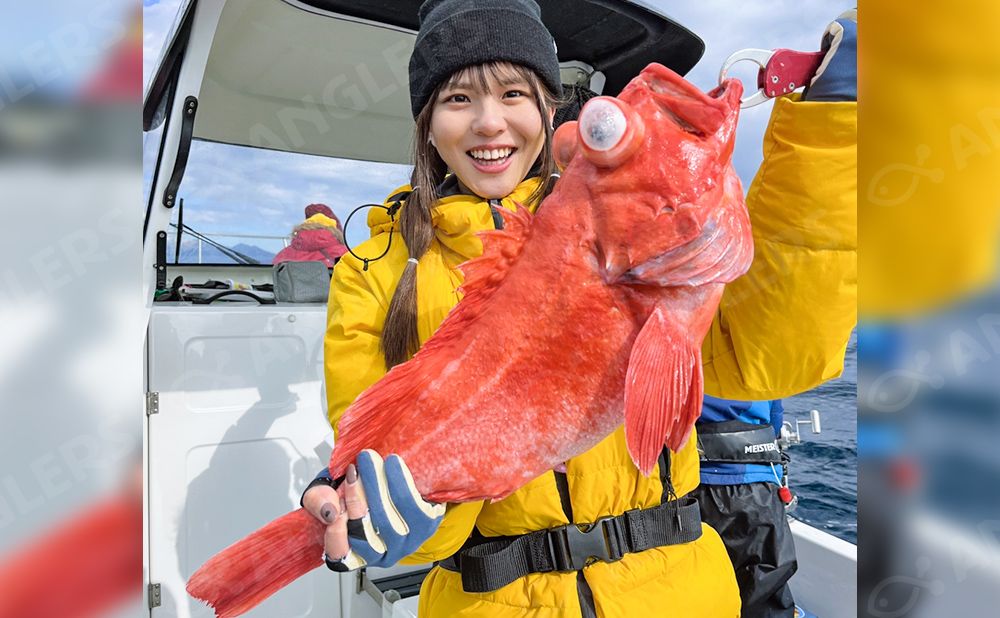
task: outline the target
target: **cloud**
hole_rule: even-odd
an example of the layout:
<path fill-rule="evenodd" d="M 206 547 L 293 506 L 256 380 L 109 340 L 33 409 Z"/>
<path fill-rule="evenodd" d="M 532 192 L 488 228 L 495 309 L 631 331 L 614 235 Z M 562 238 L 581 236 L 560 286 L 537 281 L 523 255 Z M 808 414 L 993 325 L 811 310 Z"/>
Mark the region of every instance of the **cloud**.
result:
<path fill-rule="evenodd" d="M 364 162 L 234 146 L 209 142 L 194 141 L 180 192 L 184 202 L 184 221 L 199 231 L 209 234 L 218 233 L 255 234 L 266 236 L 284 236 L 303 219 L 305 205 L 316 202 L 327 203 L 344 223 L 351 211 L 365 203 L 381 203 L 390 190 L 408 181 L 409 166 Z M 353 244 L 369 237 L 364 213 L 360 213 L 351 221 L 347 239 Z"/>

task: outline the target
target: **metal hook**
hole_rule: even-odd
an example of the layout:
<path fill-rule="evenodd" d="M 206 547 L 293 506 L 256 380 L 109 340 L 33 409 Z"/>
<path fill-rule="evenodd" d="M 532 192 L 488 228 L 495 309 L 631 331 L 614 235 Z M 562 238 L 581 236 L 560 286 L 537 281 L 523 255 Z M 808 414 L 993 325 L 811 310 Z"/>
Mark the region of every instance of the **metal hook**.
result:
<path fill-rule="evenodd" d="M 724 62 L 719 74 L 719 84 L 724 83 L 732 66 L 741 61 L 749 61 L 758 65 L 760 71 L 764 71 L 774 52 L 770 50 L 752 48 L 748 48 L 736 52 L 730 55 Z M 766 102 L 768 98 L 763 89 L 759 87 L 756 92 L 751 95 L 741 99 L 741 108 L 748 108 Z"/>

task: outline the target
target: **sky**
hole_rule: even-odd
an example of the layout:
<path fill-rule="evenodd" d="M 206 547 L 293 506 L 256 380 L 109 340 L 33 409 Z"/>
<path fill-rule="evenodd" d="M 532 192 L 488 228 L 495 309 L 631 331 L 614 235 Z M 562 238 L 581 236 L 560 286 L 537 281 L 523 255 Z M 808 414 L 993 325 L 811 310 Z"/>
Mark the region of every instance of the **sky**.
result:
<path fill-rule="evenodd" d="M 353 208 L 367 202 L 379 203 L 388 192 L 408 179 L 408 168 L 401 166 L 366 164 L 362 169 L 354 162 L 201 143 L 194 145 L 181 192 L 185 200 L 184 222 L 205 233 L 256 234 L 282 236 L 301 220 L 304 206 L 315 201 L 329 204 L 343 221 Z M 731 53 L 746 48 L 817 50 L 824 29 L 840 12 L 853 7 L 853 3 L 828 0 L 706 0 L 679 2 L 644 0 L 699 35 L 707 44 L 704 56 L 686 78 L 706 91 L 717 85 L 720 66 Z M 761 161 L 762 139 L 772 105 L 767 103 L 742 111 L 733 162 L 746 188 Z M 144 0 L 144 81 L 148 81 L 178 11 L 180 0 Z M 346 233 L 351 245 L 368 237 L 363 212 L 354 217 Z M 745 62 L 730 74 L 744 80 L 745 88 L 753 88 L 754 66 Z M 146 144 L 147 151 L 155 153 L 155 137 Z M 277 241 L 262 241 L 250 243 L 272 247 Z M 242 241 L 234 239 L 219 239 L 229 245 Z M 145 172 L 147 178 L 152 169 L 147 164 Z"/>

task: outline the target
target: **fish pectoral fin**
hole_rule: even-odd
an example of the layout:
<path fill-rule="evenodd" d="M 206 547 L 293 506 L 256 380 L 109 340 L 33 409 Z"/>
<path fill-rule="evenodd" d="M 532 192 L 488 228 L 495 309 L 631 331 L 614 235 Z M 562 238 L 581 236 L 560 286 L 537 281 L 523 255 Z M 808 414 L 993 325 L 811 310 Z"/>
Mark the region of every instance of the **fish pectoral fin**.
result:
<path fill-rule="evenodd" d="M 632 348 L 627 371 L 624 398 L 626 443 L 633 461 L 643 474 L 650 475 L 664 445 L 676 452 L 686 443 L 701 409 L 703 390 L 700 349 L 685 330 L 683 322 L 674 320 L 661 308 L 657 307 L 638 334 Z"/>

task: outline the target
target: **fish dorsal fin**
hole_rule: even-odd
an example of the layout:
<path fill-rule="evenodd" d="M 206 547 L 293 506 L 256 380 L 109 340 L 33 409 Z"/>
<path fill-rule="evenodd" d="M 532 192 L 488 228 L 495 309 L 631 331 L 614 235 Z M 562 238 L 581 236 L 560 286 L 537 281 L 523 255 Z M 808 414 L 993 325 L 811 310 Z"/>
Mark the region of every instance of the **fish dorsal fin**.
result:
<path fill-rule="evenodd" d="M 372 448 L 385 458 L 390 454 L 377 447 L 389 431 L 403 420 L 404 416 L 411 412 L 413 403 L 427 383 L 427 379 L 421 379 L 421 375 L 430 376 L 429 372 L 420 371 L 418 353 L 414 358 L 393 368 L 377 382 L 361 393 L 342 415 L 338 427 L 338 434 L 330 460 L 329 469 L 334 478 L 344 475 L 349 464 L 355 461 L 362 449 Z"/>
<path fill-rule="evenodd" d="M 484 244 L 483 254 L 479 257 L 468 260 L 460 266 L 465 278 L 459 289 L 464 295 L 461 301 L 449 313 L 431 339 L 427 341 L 415 358 L 425 352 L 429 353 L 439 348 L 447 347 L 464 335 L 466 327 L 483 313 L 489 301 L 506 277 L 512 265 L 516 262 L 531 231 L 532 215 L 524 205 L 517 204 L 517 211 L 499 209 L 504 219 L 504 229 L 478 233 Z M 454 357 L 443 360 L 449 363 Z"/>
<path fill-rule="evenodd" d="M 527 238 L 530 234 L 532 216 L 529 209 L 517 203 L 517 210 L 498 209 L 504 220 L 504 228 L 479 233 L 484 247 L 483 254 L 479 257 L 469 260 L 460 266 L 465 278 L 460 288 L 465 297 L 459 307 L 463 307 L 469 304 L 479 305 L 491 296 L 505 277 L 510 267 L 517 259 Z"/>
<path fill-rule="evenodd" d="M 483 255 L 466 262 L 460 267 L 466 277 L 461 289 L 465 297 L 447 316 L 438 329 L 412 359 L 393 368 L 378 382 L 360 395 L 345 412 L 339 424 L 338 439 L 331 457 L 330 470 L 335 477 L 343 474 L 348 464 L 356 459 L 362 449 L 376 447 L 386 435 L 413 411 L 413 405 L 431 382 L 445 373 L 445 366 L 461 357 L 463 345 L 461 341 L 469 324 L 482 314 L 489 299 L 498 288 L 517 259 L 530 232 L 532 217 L 528 209 L 518 203 L 516 211 L 500 209 L 504 219 L 504 229 L 480 233 L 484 246 Z M 379 451 L 383 457 L 391 454 Z"/>

